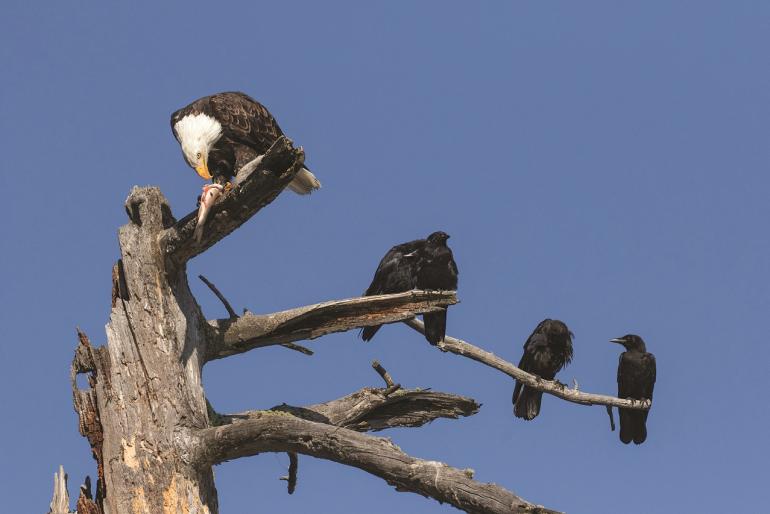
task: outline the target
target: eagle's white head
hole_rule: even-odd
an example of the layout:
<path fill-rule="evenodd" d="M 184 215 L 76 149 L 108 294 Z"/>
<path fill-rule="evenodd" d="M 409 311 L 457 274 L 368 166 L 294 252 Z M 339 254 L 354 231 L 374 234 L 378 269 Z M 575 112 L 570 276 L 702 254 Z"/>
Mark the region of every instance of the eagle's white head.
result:
<path fill-rule="evenodd" d="M 190 166 L 203 178 L 208 180 L 212 178 L 207 165 L 209 152 L 214 144 L 218 141 L 222 134 L 222 126 L 216 119 L 205 114 L 204 113 L 186 115 L 173 126 L 185 159 Z"/>

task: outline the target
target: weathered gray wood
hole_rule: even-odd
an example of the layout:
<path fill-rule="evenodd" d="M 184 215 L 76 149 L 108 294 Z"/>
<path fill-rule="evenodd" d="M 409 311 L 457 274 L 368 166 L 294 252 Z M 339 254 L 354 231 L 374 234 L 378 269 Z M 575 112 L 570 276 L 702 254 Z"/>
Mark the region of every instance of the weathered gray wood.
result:
<path fill-rule="evenodd" d="M 475 414 L 481 406 L 471 398 L 445 393 L 416 389 L 400 389 L 390 393 L 388 389 L 364 388 L 342 398 L 323 403 L 300 407 L 283 404 L 272 408 L 271 411 L 282 412 L 304 419 L 320 423 L 343 427 L 362 432 L 367 431 L 378 431 L 390 428 L 405 427 L 418 427 L 439 418 L 455 419 L 461 416 L 469 416 Z M 247 411 L 242 413 L 220 416 L 220 423 L 234 423 L 260 416 L 266 411 Z"/>
<path fill-rule="evenodd" d="M 95 388 L 96 384 L 96 363 L 104 354 L 103 349 L 97 350 L 93 349 L 87 336 L 78 329 L 79 343 L 70 370 L 71 387 L 73 394 L 73 404 L 79 420 L 79 431 L 82 436 L 87 438 L 92 450 L 92 455 L 97 464 L 97 502 L 101 503 L 104 493 L 104 470 L 102 453 L 103 439 L 102 423 L 100 419 Z M 89 390 L 79 390 L 77 385 L 76 376 L 80 373 L 88 373 Z M 88 500 L 90 500 L 90 479 L 87 479 L 88 491 Z M 83 493 L 78 501 L 82 501 Z"/>
<path fill-rule="evenodd" d="M 248 351 L 256 348 L 307 339 L 312 339 L 331 333 L 345 331 L 366 326 L 385 324 L 409 319 L 418 313 L 433 312 L 443 307 L 457 303 L 456 292 L 452 291 L 412 291 L 394 294 L 361 297 L 325 302 L 265 315 L 246 314 L 235 320 L 229 318 L 209 321 L 214 333 L 211 338 L 205 361 L 214 360 Z"/>
<path fill-rule="evenodd" d="M 623 399 L 611 396 L 581 392 L 577 388 L 571 389 L 557 381 L 546 380 L 526 372 L 511 363 L 465 341 L 446 335 L 443 342 L 436 347 L 443 351 L 466 357 L 486 365 L 522 382 L 529 387 L 539 390 L 570 402 L 586 405 L 601 405 L 644 410 L 648 410 L 651 406 L 651 400 L 643 400 Z M 415 318 L 411 318 L 403 322 L 420 333 L 424 334 L 424 323 Z"/>
<path fill-rule="evenodd" d="M 532 504 L 499 486 L 478 482 L 472 479 L 472 471 L 456 469 L 440 462 L 422 460 L 409 456 L 388 439 L 365 435 L 352 430 L 306 420 L 285 413 L 265 411 L 238 422 L 206 429 L 200 432 L 199 457 L 212 464 L 265 452 L 293 452 L 333 461 L 358 468 L 382 478 L 399 491 L 414 492 L 452 505 L 469 513 L 503 514 L 522 513 L 552 513 L 556 512 Z"/>
<path fill-rule="evenodd" d="M 116 294 L 107 329 L 107 345 L 96 350 L 86 348 L 81 341 L 73 367 L 74 373 L 91 371 L 91 390 L 75 391 L 76 407 L 81 419 L 81 429 L 89 438 L 100 468 L 97 501 L 105 514 L 183 512 L 200 514 L 217 512 L 217 501 L 211 468 L 190 462 L 185 453 L 190 431 L 208 427 L 206 403 L 201 384 L 201 357 L 205 351 L 207 324 L 188 287 L 184 266 L 168 270 L 159 239 L 168 224 L 169 209 L 157 188 L 135 188 L 126 202 L 133 221 L 119 229 L 119 239 L 122 261 L 116 283 L 125 290 Z"/>
<path fill-rule="evenodd" d="M 199 279 L 210 289 L 221 302 L 227 311 L 230 320 L 235 320 L 239 317 L 229 302 L 215 285 L 202 275 L 198 275 Z M 314 352 L 302 346 L 291 343 L 284 343 L 280 346 L 311 356 L 315 353 Z"/>
<path fill-rule="evenodd" d="M 280 137 L 273 144 L 257 167 L 245 176 L 239 175 L 237 184 L 212 208 L 207 220 L 200 243 L 196 243 L 193 235 L 197 221 L 197 211 L 192 212 L 174 224 L 169 212 L 161 244 L 164 253 L 170 264 L 178 266 L 204 251 L 242 225 L 262 208 L 272 202 L 302 168 L 304 161 L 304 152 L 300 149 L 294 149 L 290 141 L 284 137 Z M 133 212 L 134 208 L 131 204 L 128 212 Z"/>
<path fill-rule="evenodd" d="M 54 474 L 54 487 L 52 499 L 48 514 L 70 514 L 71 512 L 69 508 L 69 496 L 67 486 L 67 476 L 65 473 L 62 465 L 60 465 L 58 472 Z"/>
<path fill-rule="evenodd" d="M 59 465 L 59 471 L 54 476 L 54 488 L 53 497 L 48 514 L 103 514 L 101 510 L 93 500 L 91 494 L 91 487 L 90 478 L 86 476 L 85 483 L 80 486 L 80 494 L 78 498 L 75 511 L 70 511 L 69 506 L 69 496 L 67 482 L 68 477 L 65 473 L 62 465 Z"/>

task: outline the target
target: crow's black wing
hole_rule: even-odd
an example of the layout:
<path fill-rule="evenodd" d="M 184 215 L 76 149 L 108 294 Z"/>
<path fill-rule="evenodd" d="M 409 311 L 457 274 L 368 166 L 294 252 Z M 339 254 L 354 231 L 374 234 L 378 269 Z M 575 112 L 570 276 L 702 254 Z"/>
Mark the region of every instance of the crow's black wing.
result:
<path fill-rule="evenodd" d="M 617 378 L 618 384 L 618 394 L 620 398 L 627 398 L 640 399 L 647 397 L 644 395 L 651 393 L 650 379 L 654 380 L 654 358 L 650 369 L 649 360 L 645 357 L 652 354 L 642 354 L 626 351 L 620 355 Z"/>
<path fill-rule="evenodd" d="M 547 337 L 537 331 L 542 326 L 542 321 L 528 338 L 524 345 L 524 350 L 518 365 L 519 368 L 529 373 L 539 375 L 540 371 L 537 362 L 537 354 L 547 349 Z M 517 379 L 513 395 L 513 401 L 515 404 L 522 388 L 523 384 Z"/>
<path fill-rule="evenodd" d="M 413 288 L 416 276 L 416 266 L 419 250 L 424 244 L 424 240 L 416 240 L 395 246 L 389 250 L 381 260 L 370 285 L 363 295 L 367 296 L 407 291 Z"/>
<path fill-rule="evenodd" d="M 650 353 L 646 353 L 642 358 L 643 372 L 642 380 L 644 385 L 642 393 L 644 398 L 651 400 L 653 399 L 653 392 L 656 379 L 656 361 L 654 355 Z"/>

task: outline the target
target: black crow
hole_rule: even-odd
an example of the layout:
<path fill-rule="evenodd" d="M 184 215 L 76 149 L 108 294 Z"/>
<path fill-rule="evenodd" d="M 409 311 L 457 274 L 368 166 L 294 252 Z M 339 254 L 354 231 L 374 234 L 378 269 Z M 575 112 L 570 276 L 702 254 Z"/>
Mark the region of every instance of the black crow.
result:
<path fill-rule="evenodd" d="M 458 283 L 458 270 L 451 250 L 446 243 L 450 236 L 441 231 L 431 234 L 428 238 L 420 253 L 418 264 L 416 285 L 418 289 L 429 290 L 456 290 Z M 425 337 L 432 345 L 436 345 L 445 338 L 447 309 L 443 307 L 441 311 L 423 314 L 425 326 Z"/>
<path fill-rule="evenodd" d="M 392 247 L 381 260 L 371 284 L 364 294 L 366 296 L 404 292 L 415 288 L 429 290 L 457 290 L 458 272 L 451 250 L 445 243 L 450 236 L 440 231 L 431 234 L 426 238 L 405 243 Z M 443 340 L 445 334 L 446 318 L 446 308 L 441 311 L 424 315 L 426 339 L 434 345 Z M 381 326 L 364 327 L 361 333 L 362 340 L 370 341 Z"/>
<path fill-rule="evenodd" d="M 618 389 L 618 398 L 647 399 L 652 400 L 654 386 L 656 378 L 656 363 L 654 355 L 647 352 L 643 339 L 637 335 L 629 334 L 609 341 L 622 344 L 626 350 L 620 355 L 617 375 Z M 627 445 L 632 441 L 636 444 L 642 444 L 647 438 L 646 421 L 649 411 L 619 408 L 620 424 L 620 440 Z"/>
<path fill-rule="evenodd" d="M 573 354 L 572 339 L 573 335 L 565 324 L 558 320 L 546 319 L 539 323 L 524 345 L 524 352 L 519 364 L 519 368 L 547 380 L 553 380 L 557 372 L 571 361 Z M 542 391 L 531 389 L 517 380 L 512 399 L 515 417 L 532 420 L 539 414 L 541 403 Z"/>

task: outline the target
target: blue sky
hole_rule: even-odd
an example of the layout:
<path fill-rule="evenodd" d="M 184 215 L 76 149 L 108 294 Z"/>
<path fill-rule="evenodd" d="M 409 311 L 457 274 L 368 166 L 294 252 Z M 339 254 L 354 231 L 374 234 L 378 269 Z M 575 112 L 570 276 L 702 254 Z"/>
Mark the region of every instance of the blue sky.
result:
<path fill-rule="evenodd" d="M 376 357 L 401 384 L 469 395 L 484 405 L 475 417 L 386 433 L 412 455 L 475 469 L 479 480 L 496 482 L 539 504 L 573 513 L 756 512 L 767 505 L 768 407 L 766 392 L 770 291 L 769 238 L 770 7 L 764 2 L 292 2 L 96 4 L 11 1 L 0 7 L 5 26 L 0 34 L 0 136 L 3 158 L 3 229 L 0 366 L 5 422 L 0 425 L 0 489 L 7 512 L 44 512 L 50 499 L 52 472 L 63 463 L 70 475 L 72 489 L 96 469 L 72 408 L 68 371 L 78 325 L 101 345 L 109 311 L 111 265 L 118 256 L 116 229 L 126 221 L 123 202 L 133 184 L 161 186 L 178 217 L 193 209 L 202 182 L 185 164 L 167 123 L 170 113 L 197 97 L 223 90 L 242 90 L 268 105 L 286 133 L 302 146 L 324 189 L 308 199 L 287 193 L 234 234 L 189 264 L 190 277 L 204 272 L 237 307 L 263 313 L 358 294 L 365 289 L 381 256 L 390 246 L 441 229 L 449 233 L 460 271 L 460 304 L 450 309 L 448 331 L 517 363 L 527 334 L 545 316 L 563 319 L 575 333 L 575 360 L 559 377 L 590 392 L 613 393 L 619 348 L 606 340 L 630 332 L 640 333 L 658 360 L 658 381 L 646 444 L 622 446 L 601 407 L 581 407 L 546 396 L 540 418 L 528 424 L 511 416 L 512 381 L 473 362 L 438 352 L 405 326 L 386 326 L 369 345 L 346 332 L 314 341 L 312 358 L 275 347 L 212 363 L 203 371 L 207 395 L 220 412 L 320 402 L 381 382 L 368 365 Z M 292 497 L 285 493 L 286 456 L 269 454 L 216 467 L 221 512 L 308 512 L 321 506 L 338 513 L 371 513 L 452 511 L 430 500 L 398 492 L 359 470 L 301 457 L 298 489 Z M 201 283 L 190 282 L 208 317 L 224 317 L 224 310 Z"/>

